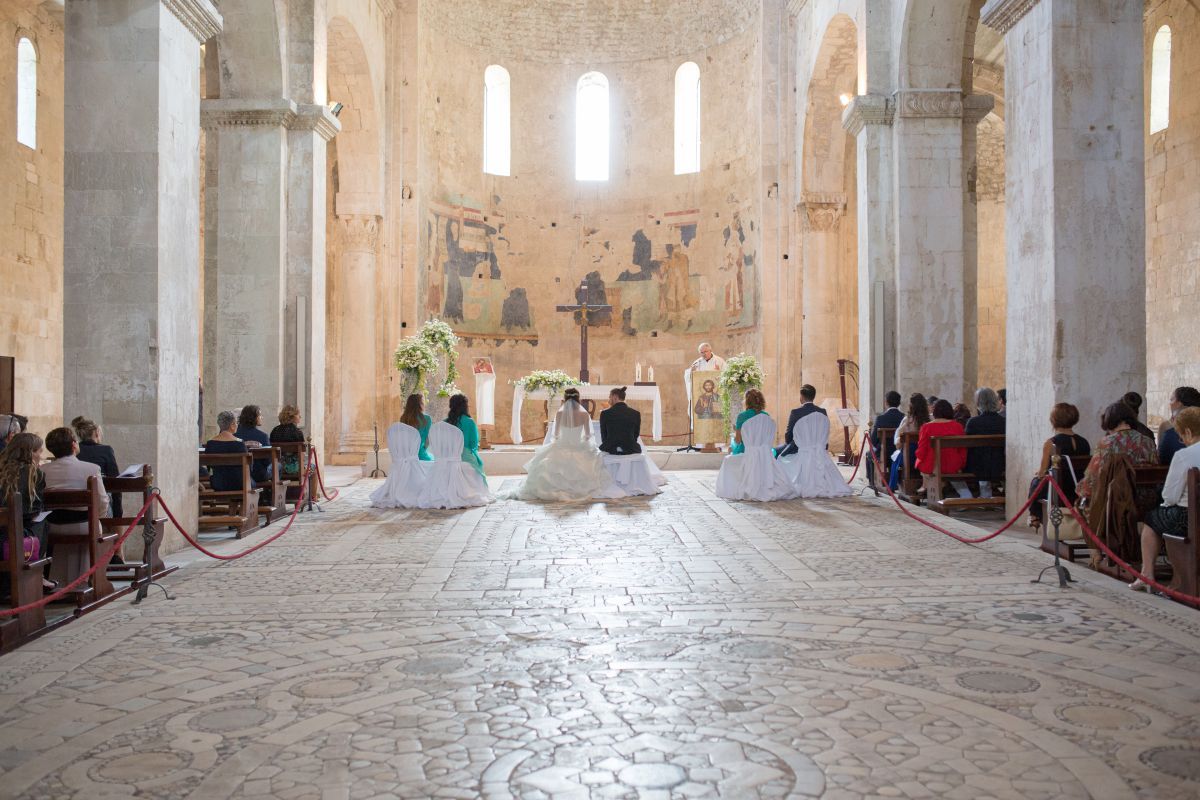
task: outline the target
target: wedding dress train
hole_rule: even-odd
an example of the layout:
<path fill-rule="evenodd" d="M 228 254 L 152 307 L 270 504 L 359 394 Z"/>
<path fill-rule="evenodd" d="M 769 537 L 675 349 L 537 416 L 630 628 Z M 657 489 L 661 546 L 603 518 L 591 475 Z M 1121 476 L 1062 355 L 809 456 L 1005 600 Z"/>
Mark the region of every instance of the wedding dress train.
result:
<path fill-rule="evenodd" d="M 525 464 L 526 478 L 519 487 L 504 494 L 511 499 L 553 501 L 561 502 L 589 499 L 612 499 L 626 496 L 615 484 L 593 439 L 590 417 L 577 401 L 567 400 L 559 410 L 544 445 L 538 448 L 531 460 Z"/>

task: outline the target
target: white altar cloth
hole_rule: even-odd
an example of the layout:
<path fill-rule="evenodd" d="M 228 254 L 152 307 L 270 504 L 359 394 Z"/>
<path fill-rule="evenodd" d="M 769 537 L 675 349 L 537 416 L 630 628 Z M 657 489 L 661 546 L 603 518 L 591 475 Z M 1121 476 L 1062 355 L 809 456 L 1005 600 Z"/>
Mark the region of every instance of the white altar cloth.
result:
<path fill-rule="evenodd" d="M 659 386 L 627 386 L 626 402 L 652 400 L 652 436 L 655 442 L 662 439 L 662 404 Z M 511 437 L 514 444 L 519 444 L 523 441 L 521 433 L 521 415 L 523 403 L 526 397 L 536 400 L 549 400 L 549 392 L 543 389 L 527 393 L 519 386 L 514 386 L 512 411 Z M 586 385 L 578 387 L 582 399 L 607 400 L 611 390 L 620 385 Z M 556 408 L 550 408 L 550 416 L 554 415 Z"/>

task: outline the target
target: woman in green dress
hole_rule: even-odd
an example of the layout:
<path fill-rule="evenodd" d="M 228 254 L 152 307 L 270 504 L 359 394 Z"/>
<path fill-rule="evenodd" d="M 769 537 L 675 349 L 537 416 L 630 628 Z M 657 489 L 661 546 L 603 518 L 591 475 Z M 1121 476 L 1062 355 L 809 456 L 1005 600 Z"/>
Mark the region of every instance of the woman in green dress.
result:
<path fill-rule="evenodd" d="M 407 398 L 404 411 L 399 421 L 408 425 L 419 431 L 420 437 L 420 444 L 418 455 L 420 461 L 434 461 L 427 449 L 427 441 L 432 419 L 424 413 L 424 403 L 422 394 L 410 394 Z"/>
<path fill-rule="evenodd" d="M 455 394 L 449 400 L 449 411 L 446 422 L 456 426 L 462 431 L 464 439 L 464 445 L 462 453 L 462 461 L 469 464 L 486 480 L 486 476 L 481 459 L 478 453 L 479 441 L 479 434 L 477 425 L 468 413 L 468 398 L 462 394 Z"/>
<path fill-rule="evenodd" d="M 746 391 L 744 399 L 745 410 L 738 415 L 735 422 L 735 429 L 733 439 L 734 443 L 731 451 L 734 455 L 744 453 L 745 448 L 741 438 L 741 428 L 746 421 L 760 414 L 765 414 L 765 398 L 760 390 L 752 388 Z"/>

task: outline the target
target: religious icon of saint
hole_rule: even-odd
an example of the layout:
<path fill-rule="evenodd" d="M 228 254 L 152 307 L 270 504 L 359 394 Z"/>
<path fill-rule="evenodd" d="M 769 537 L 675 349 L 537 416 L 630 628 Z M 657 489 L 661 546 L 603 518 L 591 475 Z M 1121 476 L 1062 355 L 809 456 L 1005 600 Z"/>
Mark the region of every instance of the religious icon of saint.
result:
<path fill-rule="evenodd" d="M 694 407 L 694 415 L 696 419 L 721 419 L 721 413 L 719 399 L 715 392 L 716 386 L 714 380 L 705 380 L 703 384 L 703 390 L 696 400 Z"/>
<path fill-rule="evenodd" d="M 473 365 L 473 373 L 478 374 L 493 374 L 494 372 L 493 366 L 490 358 L 480 357 L 482 358 L 476 358 Z"/>

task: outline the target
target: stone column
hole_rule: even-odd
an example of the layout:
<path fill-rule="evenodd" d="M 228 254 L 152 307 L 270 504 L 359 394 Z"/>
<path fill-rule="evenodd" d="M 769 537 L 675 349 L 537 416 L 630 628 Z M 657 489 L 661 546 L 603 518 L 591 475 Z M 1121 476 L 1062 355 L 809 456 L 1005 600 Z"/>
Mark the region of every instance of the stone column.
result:
<path fill-rule="evenodd" d="M 340 357 L 338 365 L 340 397 L 338 450 L 344 453 L 364 453 L 371 448 L 373 440 L 372 426 L 378 422 L 376 418 L 376 272 L 380 217 L 368 214 L 337 216 L 341 240 L 338 295 L 338 317 Z"/>
<path fill-rule="evenodd" d="M 248 403 L 260 405 L 267 420 L 277 411 L 284 398 L 284 330 L 290 321 L 285 319 L 285 164 L 288 126 L 295 121 L 297 108 L 293 102 L 281 98 L 264 100 L 226 99 L 204 100 L 201 105 L 201 123 L 216 142 L 218 183 L 215 195 L 215 230 L 205 230 L 212 256 L 209 263 L 216 266 L 205 275 L 204 375 L 207 427 L 221 410 L 235 411 Z"/>
<path fill-rule="evenodd" d="M 816 387 L 818 404 L 828 397 L 839 397 L 837 360 L 841 355 L 838 349 L 839 330 L 838 309 L 841 256 L 840 224 L 846 209 L 845 197 L 835 193 L 806 193 L 797 209 L 803 234 L 802 333 L 802 380 Z"/>
<path fill-rule="evenodd" d="M 963 151 L 962 167 L 963 173 L 963 308 L 964 378 L 961 397 L 963 402 L 972 405 L 974 392 L 979 386 L 978 273 L 978 207 L 976 191 L 977 159 L 977 127 L 995 105 L 992 95 L 973 95 L 963 96 L 963 124 L 962 129 Z"/>
<path fill-rule="evenodd" d="M 286 299 L 284 313 L 283 359 L 283 400 L 301 408 L 305 430 L 314 443 L 324 443 L 326 339 L 326 163 L 327 143 L 340 129 L 338 122 L 323 105 L 299 105 L 296 116 L 288 132 L 287 189 Z"/>
<path fill-rule="evenodd" d="M 65 22 L 64 419 L 87 413 L 102 424 L 123 463 L 152 463 L 163 495 L 186 528 L 195 529 L 197 473 L 195 433 L 198 383 L 199 217 L 199 99 L 200 43 L 220 32 L 221 18 L 210 0 L 124 0 L 118 10 L 93 0 L 67 0 Z M 170 534 L 165 549 L 178 549 L 182 541 Z"/>
<path fill-rule="evenodd" d="M 902 90 L 895 94 L 894 157 L 896 167 L 895 204 L 896 331 L 897 381 L 902 394 L 916 391 L 954 399 L 962 394 L 964 383 L 963 156 L 963 99 L 960 90 Z"/>
<path fill-rule="evenodd" d="M 892 132 L 894 105 L 889 97 L 872 94 L 855 97 L 844 112 L 843 125 L 856 140 L 857 156 L 858 303 L 860 371 L 860 407 L 866 415 L 884 410 L 884 393 L 896 387 L 895 312 L 895 245 L 893 232 L 892 189 L 893 185 Z"/>
<path fill-rule="evenodd" d="M 1145 392 L 1145 275 L 1143 49 L 1143 3 L 1139 0 L 992 0 L 983 9 L 982 22 L 1006 34 L 1005 118 L 1006 132 L 1007 383 L 1009 395 L 1007 461 L 1010 511 L 1017 509 L 1046 437 L 1046 417 L 1053 403 L 1063 401 L 1078 405 L 1083 419 L 1078 431 L 1094 442 L 1099 434 L 1098 412 L 1130 389 Z"/>

